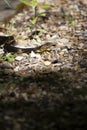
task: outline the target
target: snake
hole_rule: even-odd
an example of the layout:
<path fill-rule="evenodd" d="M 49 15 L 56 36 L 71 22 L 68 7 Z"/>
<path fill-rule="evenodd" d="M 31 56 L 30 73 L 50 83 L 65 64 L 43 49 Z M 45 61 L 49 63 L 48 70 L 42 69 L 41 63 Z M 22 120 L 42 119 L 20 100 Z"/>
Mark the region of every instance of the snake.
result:
<path fill-rule="evenodd" d="M 42 45 L 32 48 L 24 48 L 16 47 L 15 44 L 16 42 L 14 36 L 0 36 L 0 45 L 3 45 L 4 51 L 7 52 L 11 52 L 18 53 L 16 52 L 30 53 L 32 51 L 37 52 L 39 50 L 46 50 L 52 46 L 56 45 L 55 44 L 55 42 L 51 41 L 47 41 Z"/>

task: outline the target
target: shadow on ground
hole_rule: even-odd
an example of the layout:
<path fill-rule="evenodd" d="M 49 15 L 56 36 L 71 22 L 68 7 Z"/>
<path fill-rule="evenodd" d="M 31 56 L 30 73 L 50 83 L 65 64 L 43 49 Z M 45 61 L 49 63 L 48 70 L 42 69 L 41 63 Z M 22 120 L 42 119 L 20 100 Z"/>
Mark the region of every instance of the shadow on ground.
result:
<path fill-rule="evenodd" d="M 87 89 L 86 84 L 84 81 L 80 81 L 78 80 L 82 77 L 81 76 L 80 72 L 76 72 L 75 70 L 67 69 L 61 69 L 60 71 L 56 72 L 43 72 L 45 73 L 40 72 L 36 72 L 36 73 L 26 77 L 20 76 L 14 74 L 10 75 L 3 74 L 4 80 L 2 82 L 4 89 L 0 97 L 0 128 L 2 128 L 2 130 L 38 130 L 61 130 L 59 129 L 68 130 L 82 130 L 87 128 Z"/>

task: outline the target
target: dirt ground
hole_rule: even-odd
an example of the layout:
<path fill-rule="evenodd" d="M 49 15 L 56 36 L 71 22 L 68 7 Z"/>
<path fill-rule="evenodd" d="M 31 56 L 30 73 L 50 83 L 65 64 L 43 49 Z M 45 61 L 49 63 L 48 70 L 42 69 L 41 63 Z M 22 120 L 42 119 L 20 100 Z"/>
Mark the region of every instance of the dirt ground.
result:
<path fill-rule="evenodd" d="M 51 8 L 47 13 L 46 17 L 40 17 L 39 22 L 38 20 L 37 27 L 40 29 L 44 28 L 46 30 L 45 34 L 42 30 L 37 33 L 40 36 L 36 38 L 36 33 L 31 33 L 30 27 L 35 32 L 34 26 L 31 24 L 32 12 L 31 10 L 26 10 L 26 11 L 16 15 L 7 25 L 5 31 L 5 28 L 1 28 L 1 33 L 6 34 L 14 34 L 14 38 L 21 40 L 22 38 L 22 43 L 28 40 L 32 41 L 32 44 L 41 42 L 43 39 L 52 41 L 52 37 L 56 39 L 55 41 L 57 41 L 56 45 L 52 46 L 47 49 L 43 50 L 43 49 L 36 52 L 26 54 L 20 53 L 14 53 L 14 61 L 10 62 L 9 58 L 8 60 L 9 53 L 4 52 L 4 48 L 1 44 L 0 51 L 0 129 L 3 130 L 87 130 L 87 8 L 85 3 L 87 0 L 61 0 L 61 4 L 58 4 L 58 0 L 56 0 L 57 4 Z M 6 9 L 7 5 L 2 1 L 3 8 L 0 8 L 3 13 L 4 9 L 5 11 L 5 16 L 7 16 L 7 10 L 12 13 L 11 9 Z M 0 12 L 2 18 L 4 14 Z M 33 41 L 31 36 L 34 36 L 33 39 Z M 35 42 L 38 40 L 39 42 Z"/>

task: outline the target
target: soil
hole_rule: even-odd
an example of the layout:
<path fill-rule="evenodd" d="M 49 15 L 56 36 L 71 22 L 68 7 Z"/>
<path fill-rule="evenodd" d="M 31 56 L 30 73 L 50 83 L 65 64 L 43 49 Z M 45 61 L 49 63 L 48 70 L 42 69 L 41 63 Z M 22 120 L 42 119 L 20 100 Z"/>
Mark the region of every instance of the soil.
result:
<path fill-rule="evenodd" d="M 55 0 L 56 4 L 52 4 L 52 8 L 49 10 L 47 10 L 47 14 L 44 18 L 40 16 L 37 26 L 40 30 L 42 26 L 46 31 L 45 33 L 41 31 L 36 35 L 35 26 L 31 24 L 30 19 L 32 17 L 32 13 L 31 9 L 25 11 L 18 14 L 4 27 L 2 23 L 1 28 L 0 34 L 6 35 L 9 34 L 8 37 L 11 33 L 15 37 L 16 41 L 21 41 L 21 44 L 18 43 L 19 46 L 24 44 L 26 42 L 30 42 L 29 46 L 34 46 L 38 44 L 42 43 L 42 41 L 46 41 L 55 42 L 56 44 L 52 46 L 47 49 L 29 53 L 28 54 L 20 52 L 16 54 L 5 52 L 3 46 L 0 47 L 0 129 L 3 130 L 64 130 L 87 130 L 87 59 L 87 12 L 87 8 L 86 1 L 76 0 L 78 1 L 72 0 L 65 0 L 59 1 Z M 32 29 L 32 33 L 29 29 L 30 26 Z"/>

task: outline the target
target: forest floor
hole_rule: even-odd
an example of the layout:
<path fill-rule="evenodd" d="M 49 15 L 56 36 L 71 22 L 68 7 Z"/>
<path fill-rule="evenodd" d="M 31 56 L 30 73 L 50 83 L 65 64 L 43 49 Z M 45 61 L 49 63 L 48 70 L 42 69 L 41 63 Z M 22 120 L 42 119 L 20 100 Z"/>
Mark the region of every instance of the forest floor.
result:
<path fill-rule="evenodd" d="M 26 53 L 20 51 L 16 53 L 12 52 L 4 52 L 4 45 L 1 45 L 0 52 L 0 129 L 3 130 L 65 130 L 87 130 L 87 4 L 85 0 L 56 0 L 52 3 L 47 1 L 47 4 L 51 5 L 51 8 L 47 9 L 42 9 L 38 8 L 38 14 L 45 12 L 46 16 L 42 17 L 42 16 L 38 17 L 38 21 L 35 25 L 31 23 L 32 17 L 34 17 L 34 13 L 30 7 L 24 11 L 15 15 L 5 26 L 3 23 L 0 26 L 0 36 L 9 36 L 13 35 L 16 42 L 15 46 L 25 48 L 30 48 L 32 52 Z M 32 49 L 40 46 L 44 46 L 42 48 L 32 51 Z M 43 45 L 47 43 L 48 47 Z"/>

